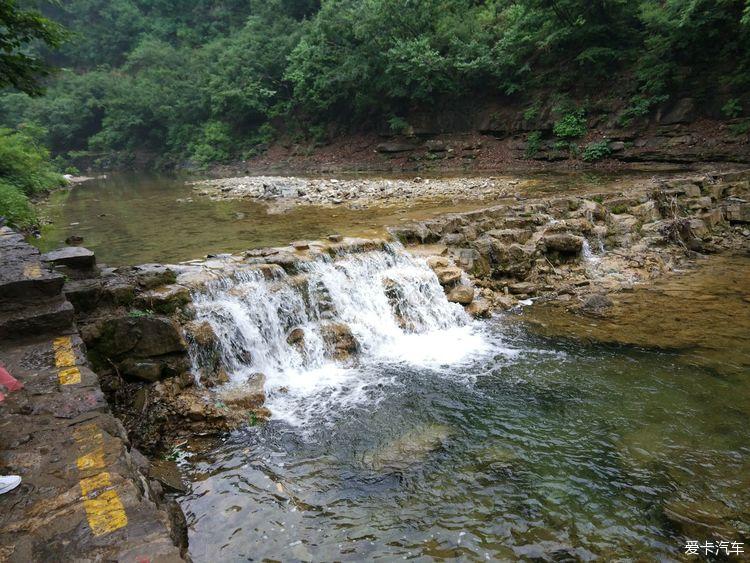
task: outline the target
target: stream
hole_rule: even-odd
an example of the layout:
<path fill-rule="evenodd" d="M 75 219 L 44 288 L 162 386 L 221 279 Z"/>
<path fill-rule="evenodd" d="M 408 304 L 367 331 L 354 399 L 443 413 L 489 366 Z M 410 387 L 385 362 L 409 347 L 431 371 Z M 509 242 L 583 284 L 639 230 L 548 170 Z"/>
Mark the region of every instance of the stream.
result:
<path fill-rule="evenodd" d="M 240 384 L 258 370 L 265 373 L 270 422 L 238 429 L 217 442 L 198 439 L 175 452 L 191 491 L 178 499 L 187 517 L 190 555 L 194 561 L 299 560 L 303 561 L 429 559 L 570 561 L 575 560 L 684 560 L 685 542 L 722 538 L 746 543 L 750 535 L 750 345 L 744 328 L 750 318 L 747 256 L 725 266 L 739 273 L 721 285 L 722 271 L 704 263 L 698 298 L 686 300 L 668 314 L 672 330 L 689 320 L 694 341 L 649 346 L 661 327 L 633 317 L 622 338 L 597 338 L 595 322 L 576 317 L 581 330 L 571 331 L 555 310 L 525 323 L 526 312 L 499 314 L 488 320 L 471 320 L 460 306 L 449 303 L 430 268 L 396 248 L 310 264 L 303 273 L 310 279 L 304 292 L 287 274 L 234 276 L 193 295 L 198 318 L 210 323 L 221 340 L 223 358 L 233 384 Z M 118 178 L 86 184 L 60 194 L 62 207 L 37 244 L 50 249 L 75 232 L 108 264 L 187 260 L 212 252 L 228 252 L 338 233 L 368 236 L 383 235 L 383 225 L 440 212 L 477 207 L 477 202 L 424 202 L 390 209 L 298 208 L 278 216 L 261 203 L 200 200 L 180 180 Z M 326 361 L 320 350 L 321 332 L 329 321 L 347 323 L 362 348 L 355 360 Z M 658 318 L 664 302 L 636 292 L 629 298 L 643 319 Z M 607 186 L 605 178 L 574 177 L 539 184 L 552 193 L 582 184 Z M 710 335 L 736 317 L 739 330 L 715 342 Z M 303 344 L 294 346 L 286 337 L 292 327 L 303 328 Z M 696 361 L 695 348 L 708 349 L 713 341 L 711 362 Z M 687 289 L 670 287 L 657 295 L 664 297 Z"/>

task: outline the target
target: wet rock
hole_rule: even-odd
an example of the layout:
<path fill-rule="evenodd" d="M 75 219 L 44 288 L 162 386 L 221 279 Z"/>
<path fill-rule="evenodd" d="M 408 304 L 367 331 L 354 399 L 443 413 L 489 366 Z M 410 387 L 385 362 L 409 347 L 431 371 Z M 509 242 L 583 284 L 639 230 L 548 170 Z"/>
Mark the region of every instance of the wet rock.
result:
<path fill-rule="evenodd" d="M 174 313 L 178 309 L 191 301 L 191 295 L 189 290 L 185 286 L 174 284 L 164 286 L 143 292 L 135 300 L 135 306 L 155 311 L 159 313 L 168 314 Z"/>
<path fill-rule="evenodd" d="M 336 242 L 337 243 L 342 241 L 343 240 L 343 236 L 338 234 L 332 234 L 327 236 L 327 239 L 332 242 Z"/>
<path fill-rule="evenodd" d="M 295 250 L 300 251 L 308 250 L 310 247 L 310 245 L 308 241 L 295 241 L 291 243 L 291 245 Z"/>
<path fill-rule="evenodd" d="M 94 253 L 86 248 L 73 246 L 75 247 L 66 247 L 58 250 L 52 251 L 42 255 L 42 261 L 58 266 L 65 266 L 74 269 L 90 269 L 94 267 L 96 261 Z"/>
<path fill-rule="evenodd" d="M 264 388 L 266 379 L 264 374 L 257 373 L 250 376 L 246 382 L 237 386 L 233 386 L 221 392 L 219 396 L 222 402 L 232 407 L 248 410 L 252 410 L 262 407 L 265 401 L 265 392 Z"/>
<path fill-rule="evenodd" d="M 541 242 L 547 251 L 551 251 L 566 254 L 577 254 L 581 252 L 584 240 L 582 237 L 566 233 L 558 233 L 554 234 L 546 234 L 542 237 Z"/>
<path fill-rule="evenodd" d="M 131 268 L 132 272 L 138 284 L 144 289 L 153 289 L 162 286 L 176 283 L 176 273 L 169 267 L 159 264 L 145 264 Z"/>
<path fill-rule="evenodd" d="M 329 322 L 321 325 L 321 335 L 333 357 L 337 359 L 346 359 L 359 350 L 359 344 L 348 326 L 342 323 Z"/>
<path fill-rule="evenodd" d="M 287 337 L 287 343 L 292 346 L 300 348 L 304 348 L 304 344 L 305 334 L 304 329 L 298 327 L 291 330 Z"/>
<path fill-rule="evenodd" d="M 532 235 L 532 231 L 529 229 L 517 229 L 494 229 L 487 232 L 486 234 L 491 237 L 496 239 L 502 243 L 508 245 L 514 243 L 522 244 L 528 241 Z"/>
<path fill-rule="evenodd" d="M 427 264 L 431 269 L 435 270 L 441 268 L 446 268 L 450 266 L 450 261 L 448 258 L 441 256 L 432 256 L 427 259 Z"/>
<path fill-rule="evenodd" d="M 204 348 L 212 348 L 218 343 L 218 339 L 212 326 L 208 321 L 192 321 L 185 324 L 184 329 L 186 333 L 195 343 Z"/>
<path fill-rule="evenodd" d="M 589 316 L 601 317 L 606 315 L 614 304 L 612 300 L 607 295 L 599 293 L 586 296 L 582 304 L 578 308 L 578 313 Z"/>
<path fill-rule="evenodd" d="M 610 214 L 607 219 L 610 229 L 613 234 L 627 234 L 633 232 L 637 227 L 639 223 L 638 219 L 632 215 L 628 214 Z"/>
<path fill-rule="evenodd" d="M 405 244 L 413 244 L 417 243 L 426 244 L 438 242 L 441 236 L 431 231 L 426 225 L 420 224 L 407 225 L 392 227 L 388 229 L 389 233 L 401 242 Z"/>
<path fill-rule="evenodd" d="M 102 290 L 102 299 L 113 305 L 117 306 L 122 305 L 127 306 L 132 304 L 135 298 L 136 286 L 125 277 L 117 276 L 106 280 L 103 285 Z"/>
<path fill-rule="evenodd" d="M 434 270 L 437 276 L 440 284 L 444 286 L 451 286 L 459 282 L 462 278 L 463 272 L 460 268 L 454 267 L 447 267 Z"/>
<path fill-rule="evenodd" d="M 491 307 L 490 303 L 487 299 L 479 298 L 474 300 L 466 307 L 466 311 L 474 318 L 486 318 L 490 316 L 491 311 Z"/>
<path fill-rule="evenodd" d="M 155 382 L 170 377 L 175 377 L 183 373 L 189 369 L 189 362 L 186 356 L 182 355 L 166 355 L 161 357 L 151 358 L 127 358 L 120 363 L 119 368 L 123 375 L 149 382 Z"/>
<path fill-rule="evenodd" d="M 142 316 L 124 316 L 105 319 L 96 323 L 96 331 L 88 333 L 91 340 L 86 342 L 89 347 L 105 357 L 110 358 L 119 358 L 126 355 L 136 358 L 144 358 L 173 353 L 186 352 L 186 347 L 178 326 L 171 320 L 163 317 L 144 315 Z"/>
<path fill-rule="evenodd" d="M 71 235 L 65 239 L 65 243 L 70 246 L 77 246 L 83 243 L 85 238 L 79 235 L 78 235 L 72 234 L 74 235 Z"/>
<path fill-rule="evenodd" d="M 536 293 L 537 289 L 535 284 L 528 282 L 520 282 L 508 286 L 508 289 L 511 294 L 518 295 L 532 295 Z"/>
<path fill-rule="evenodd" d="M 154 479 L 163 485 L 168 491 L 184 494 L 188 492 L 188 488 L 183 481 L 179 467 L 174 461 L 163 459 L 157 459 L 150 463 L 148 474 L 150 478 Z"/>
<path fill-rule="evenodd" d="M 102 289 L 102 282 L 98 279 L 85 279 L 81 280 L 70 280 L 65 283 L 63 291 L 68 300 L 72 303 L 77 313 L 84 312 L 88 312 L 96 308 L 101 297 Z"/>
<path fill-rule="evenodd" d="M 374 470 L 404 470 L 411 466 L 425 461 L 429 454 L 441 448 L 450 435 L 450 429 L 446 426 L 435 424 L 429 424 L 413 428 L 377 450 L 365 454 L 363 458 L 364 465 Z"/>
<path fill-rule="evenodd" d="M 447 298 L 449 302 L 458 303 L 464 305 L 470 304 L 473 300 L 475 291 L 473 287 L 466 285 L 457 285 L 448 293 Z"/>

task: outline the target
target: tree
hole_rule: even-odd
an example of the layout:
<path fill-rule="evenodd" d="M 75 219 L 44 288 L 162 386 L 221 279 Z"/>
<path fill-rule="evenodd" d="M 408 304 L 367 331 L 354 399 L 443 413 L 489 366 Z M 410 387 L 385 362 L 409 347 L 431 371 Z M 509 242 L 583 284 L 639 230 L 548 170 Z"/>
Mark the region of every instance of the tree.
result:
<path fill-rule="evenodd" d="M 32 95 L 37 95 L 41 93 L 39 78 L 49 73 L 50 67 L 30 49 L 36 41 L 53 48 L 59 47 L 68 35 L 63 27 L 42 15 L 39 11 L 31 9 L 22 9 L 16 0 L 0 0 L 0 88 L 12 87 Z"/>

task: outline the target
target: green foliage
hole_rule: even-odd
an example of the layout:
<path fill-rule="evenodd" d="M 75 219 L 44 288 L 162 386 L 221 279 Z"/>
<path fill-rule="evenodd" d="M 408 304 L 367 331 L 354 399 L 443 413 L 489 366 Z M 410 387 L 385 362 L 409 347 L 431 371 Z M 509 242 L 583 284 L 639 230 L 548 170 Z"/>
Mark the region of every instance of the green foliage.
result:
<path fill-rule="evenodd" d="M 563 139 L 572 139 L 584 136 L 587 130 L 586 119 L 583 110 L 577 110 L 566 114 L 556 121 L 553 128 L 553 131 L 556 136 Z"/>
<path fill-rule="evenodd" d="M 166 164 L 192 159 L 204 164 L 260 152 L 271 137 L 267 126 L 310 134 L 320 142 L 329 122 L 361 130 L 388 121 L 394 131 L 404 131 L 410 114 L 463 107 L 465 100 L 507 95 L 524 106 L 523 119 L 537 120 L 546 91 L 570 92 L 571 99 L 608 94 L 631 99 L 620 120 L 626 125 L 664 101 L 689 92 L 696 99 L 709 99 L 719 90 L 739 101 L 750 86 L 750 9 L 746 0 L 554 0 L 262 0 L 180 0 L 74 0 L 42 5 L 44 14 L 71 29 L 75 37 L 55 51 L 25 43 L 24 54 L 67 69 L 48 83 L 48 96 L 34 99 L 19 93 L 0 96 L 0 124 L 11 127 L 34 121 L 48 130 L 44 140 L 55 154 L 83 154 L 111 162 L 126 162 L 144 153 Z M 555 135 L 562 140 L 580 139 L 587 132 L 584 112 L 568 104 L 555 124 Z M 23 1 L 0 0 L 0 6 L 15 6 Z"/>
<path fill-rule="evenodd" d="M 536 155 L 541 147 L 541 132 L 537 131 L 533 131 L 528 135 L 526 144 L 525 153 L 527 157 L 532 157 Z"/>
<path fill-rule="evenodd" d="M 0 180 L 0 216 L 7 218 L 10 224 L 22 228 L 28 227 L 32 225 L 36 222 L 36 217 L 32 208 L 26 195 L 15 186 Z"/>
<path fill-rule="evenodd" d="M 589 143 L 584 149 L 581 155 L 582 159 L 588 162 L 598 161 L 611 155 L 612 151 L 607 140 L 595 142 Z"/>
<path fill-rule="evenodd" d="M 391 132 L 395 134 L 403 134 L 407 132 L 410 128 L 409 124 L 406 120 L 402 118 L 397 116 L 393 116 L 388 120 L 389 127 Z"/>
<path fill-rule="evenodd" d="M 45 132 L 38 127 L 30 125 L 17 130 L 0 129 L 0 180 L 5 184 L 13 186 L 22 193 L 28 196 L 40 193 L 65 184 L 64 179 L 52 166 L 49 160 L 49 154 L 41 141 Z"/>
<path fill-rule="evenodd" d="M 619 119 L 621 126 L 628 126 L 637 118 L 646 116 L 654 106 L 667 100 L 668 96 L 662 95 L 650 96 L 636 95 L 631 98 L 630 103 L 621 114 Z"/>
<path fill-rule="evenodd" d="M 228 160 L 231 155 L 232 142 L 229 126 L 223 123 L 213 121 L 205 124 L 197 140 L 192 143 L 192 156 L 195 161 L 201 164 L 213 162 L 223 162 Z"/>
<path fill-rule="evenodd" d="M 29 48 L 37 42 L 50 47 L 59 47 L 68 35 L 61 26 L 45 17 L 37 9 L 24 9 L 17 0 L 0 0 L 0 89 L 9 87 L 34 95 L 42 93 L 38 79 L 50 73 L 50 68 L 39 54 L 34 52 Z"/>
<path fill-rule="evenodd" d="M 729 127 L 731 133 L 735 136 L 742 136 L 747 135 L 750 131 L 750 120 L 746 120 L 741 122 L 733 124 Z"/>
<path fill-rule="evenodd" d="M 731 98 L 722 106 L 721 110 L 724 115 L 729 118 L 734 118 L 738 117 L 742 115 L 743 109 L 742 105 L 737 98 Z"/>

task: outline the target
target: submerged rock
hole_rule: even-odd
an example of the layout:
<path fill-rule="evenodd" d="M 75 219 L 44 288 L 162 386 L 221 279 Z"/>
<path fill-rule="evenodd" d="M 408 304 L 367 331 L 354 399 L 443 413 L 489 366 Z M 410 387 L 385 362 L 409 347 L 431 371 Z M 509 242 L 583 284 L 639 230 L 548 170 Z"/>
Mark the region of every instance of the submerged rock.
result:
<path fill-rule="evenodd" d="M 321 335 L 327 346 L 332 356 L 336 359 L 346 359 L 359 350 L 359 344 L 348 326 L 342 323 L 333 322 L 329 322 L 321 325 Z"/>
<path fill-rule="evenodd" d="M 402 470 L 426 460 L 429 454 L 441 448 L 451 433 L 449 427 L 438 424 L 426 424 L 412 429 L 377 450 L 366 453 L 363 459 L 364 465 L 374 470 Z"/>
<path fill-rule="evenodd" d="M 246 382 L 235 386 L 230 387 L 220 393 L 219 397 L 224 404 L 231 406 L 250 410 L 262 407 L 265 401 L 265 393 L 264 389 L 266 377 L 261 373 L 257 373 L 250 376 Z"/>

